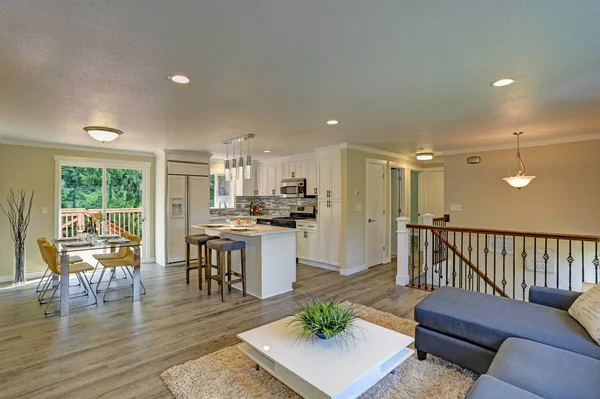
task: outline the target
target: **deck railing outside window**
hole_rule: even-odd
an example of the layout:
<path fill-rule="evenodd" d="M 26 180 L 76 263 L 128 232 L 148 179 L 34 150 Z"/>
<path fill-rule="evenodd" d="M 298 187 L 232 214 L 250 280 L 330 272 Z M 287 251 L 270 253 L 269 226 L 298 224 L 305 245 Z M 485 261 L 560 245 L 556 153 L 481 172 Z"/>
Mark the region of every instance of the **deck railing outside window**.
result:
<path fill-rule="evenodd" d="M 106 226 L 109 234 L 119 234 L 123 232 L 127 232 L 141 237 L 142 233 L 142 208 L 120 208 L 118 209 L 107 209 L 107 215 Z M 98 209 L 70 208 L 72 209 L 61 209 L 61 229 L 63 237 L 75 237 L 86 229 L 92 216 L 102 210 Z"/>
<path fill-rule="evenodd" d="M 579 291 L 584 281 L 597 283 L 600 276 L 598 251 L 600 236 L 529 232 L 488 229 L 480 229 L 448 226 L 446 221 L 437 221 L 430 213 L 423 216 L 423 224 L 409 224 L 409 218 L 398 218 L 398 266 L 397 283 L 429 291 L 444 286 L 449 286 L 517 299 L 527 300 L 528 287 L 532 285 L 551 287 Z"/>

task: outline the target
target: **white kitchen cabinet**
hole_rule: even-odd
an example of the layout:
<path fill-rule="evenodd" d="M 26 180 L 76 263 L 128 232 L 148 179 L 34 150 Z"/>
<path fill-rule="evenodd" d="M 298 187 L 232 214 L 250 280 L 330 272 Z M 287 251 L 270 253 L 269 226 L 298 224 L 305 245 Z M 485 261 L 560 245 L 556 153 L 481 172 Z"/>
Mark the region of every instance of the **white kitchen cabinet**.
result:
<path fill-rule="evenodd" d="M 256 183 L 257 195 L 264 196 L 268 195 L 268 181 L 267 166 L 258 166 L 256 169 Z"/>
<path fill-rule="evenodd" d="M 310 222 L 297 222 L 296 228 L 297 256 L 298 259 L 313 261 L 318 261 L 318 232 L 317 227 L 319 223 L 312 221 Z"/>
<path fill-rule="evenodd" d="M 249 179 L 236 180 L 235 182 L 232 182 L 232 186 L 235 186 L 235 196 L 254 196 L 258 195 L 258 189 L 256 176 L 257 174 L 257 168 L 252 168 L 251 173 L 251 178 Z"/>
<path fill-rule="evenodd" d="M 284 165 L 282 164 L 276 164 L 275 167 L 275 179 L 273 189 L 272 191 L 273 195 L 279 196 L 280 192 L 281 182 L 283 180 L 284 170 Z"/>
<path fill-rule="evenodd" d="M 318 175 L 319 177 L 318 170 L 318 164 L 316 160 L 310 160 L 305 163 L 306 176 L 302 176 L 306 178 L 306 191 L 307 195 L 318 195 L 318 181 L 319 183 Z"/>
<path fill-rule="evenodd" d="M 339 266 L 340 263 L 339 252 L 341 236 L 341 200 L 320 199 L 318 202 L 319 205 L 318 210 L 318 261 L 325 263 Z"/>
<path fill-rule="evenodd" d="M 318 161 L 318 175 L 319 179 L 318 184 L 318 194 L 320 198 L 339 199 L 341 198 L 341 158 L 329 158 L 327 159 L 322 159 Z"/>

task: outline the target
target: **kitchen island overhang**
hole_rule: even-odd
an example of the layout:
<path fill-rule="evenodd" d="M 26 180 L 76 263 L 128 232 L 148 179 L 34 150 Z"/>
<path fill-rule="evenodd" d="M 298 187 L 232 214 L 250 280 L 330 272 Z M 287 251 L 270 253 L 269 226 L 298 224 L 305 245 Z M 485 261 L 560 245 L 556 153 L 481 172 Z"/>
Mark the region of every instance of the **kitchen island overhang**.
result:
<path fill-rule="evenodd" d="M 296 233 L 294 229 L 263 225 L 256 225 L 253 230 L 238 231 L 225 227 L 211 227 L 199 225 L 191 227 L 205 230 L 205 234 L 219 236 L 224 239 L 246 242 L 246 275 L 247 293 L 260 299 L 264 299 L 294 290 L 292 286 L 296 279 Z M 232 254 L 232 271 L 240 272 L 240 252 L 235 250 Z M 233 284 L 234 288 L 241 290 L 241 284 Z M 213 254 L 212 265 L 216 264 L 216 259 Z"/>

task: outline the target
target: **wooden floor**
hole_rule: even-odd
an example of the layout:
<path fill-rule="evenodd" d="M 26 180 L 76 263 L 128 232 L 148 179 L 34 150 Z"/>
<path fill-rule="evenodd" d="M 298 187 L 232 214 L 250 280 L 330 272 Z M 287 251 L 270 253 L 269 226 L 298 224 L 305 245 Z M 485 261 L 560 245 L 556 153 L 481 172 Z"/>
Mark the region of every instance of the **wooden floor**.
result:
<path fill-rule="evenodd" d="M 412 319 L 413 308 L 428 292 L 395 285 L 395 264 L 387 264 L 347 277 L 334 272 L 302 265 L 298 266 L 297 281 L 292 292 L 261 301 L 250 296 L 245 298 L 234 290 L 222 304 L 219 295 L 208 296 L 198 290 L 195 273 L 189 287 L 185 283 L 184 269 L 180 268 L 163 268 L 157 265 L 143 265 L 143 281 L 149 292 L 133 305 L 130 298 L 72 311 L 69 318 L 45 317 L 35 298 L 35 285 L 0 291 L 0 397 L 68 397 L 79 398 L 102 397 L 126 398 L 131 397 L 171 397 L 159 376 L 163 370 L 238 342 L 236 334 L 295 313 L 297 301 L 305 301 L 308 292 L 321 296 L 333 296 Z M 127 295 L 125 289 L 117 295 Z"/>

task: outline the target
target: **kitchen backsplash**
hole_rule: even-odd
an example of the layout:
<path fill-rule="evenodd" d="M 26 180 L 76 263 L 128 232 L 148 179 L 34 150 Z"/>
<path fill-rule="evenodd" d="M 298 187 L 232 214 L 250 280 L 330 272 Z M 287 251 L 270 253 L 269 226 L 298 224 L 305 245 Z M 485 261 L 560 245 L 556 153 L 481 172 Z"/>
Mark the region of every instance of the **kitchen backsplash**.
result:
<path fill-rule="evenodd" d="M 211 209 L 211 214 L 214 215 L 220 214 L 224 216 L 238 216 L 249 215 L 250 204 L 253 202 L 260 204 L 260 211 L 261 215 L 289 216 L 289 209 L 291 205 L 298 205 L 313 206 L 317 207 L 317 198 L 284 198 L 269 196 L 251 196 L 247 197 L 239 196 L 236 199 L 236 207 L 225 210 Z"/>

